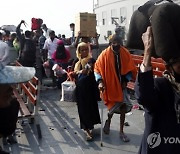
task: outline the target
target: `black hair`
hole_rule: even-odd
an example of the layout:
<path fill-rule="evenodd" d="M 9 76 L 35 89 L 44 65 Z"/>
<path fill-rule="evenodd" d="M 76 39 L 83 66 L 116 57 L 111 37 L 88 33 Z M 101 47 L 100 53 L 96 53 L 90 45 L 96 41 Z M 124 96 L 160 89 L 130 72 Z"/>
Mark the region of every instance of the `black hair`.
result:
<path fill-rule="evenodd" d="M 49 35 L 55 35 L 55 31 L 51 30 L 49 33 Z"/>
<path fill-rule="evenodd" d="M 59 59 L 65 59 L 67 57 L 66 52 L 66 48 L 65 50 L 64 44 L 61 44 L 57 46 L 56 51 L 56 58 Z"/>
<path fill-rule="evenodd" d="M 122 45 L 122 41 L 121 37 L 115 34 L 111 37 L 113 38 L 110 38 L 109 43 L 110 44 L 114 42 L 116 42 L 120 44 L 121 45 Z"/>
<path fill-rule="evenodd" d="M 32 35 L 31 31 L 27 30 L 26 32 L 25 30 L 25 37 L 30 38 Z"/>
<path fill-rule="evenodd" d="M 3 30 L 5 31 L 5 35 L 8 36 L 10 35 L 10 31 L 8 30 Z"/>

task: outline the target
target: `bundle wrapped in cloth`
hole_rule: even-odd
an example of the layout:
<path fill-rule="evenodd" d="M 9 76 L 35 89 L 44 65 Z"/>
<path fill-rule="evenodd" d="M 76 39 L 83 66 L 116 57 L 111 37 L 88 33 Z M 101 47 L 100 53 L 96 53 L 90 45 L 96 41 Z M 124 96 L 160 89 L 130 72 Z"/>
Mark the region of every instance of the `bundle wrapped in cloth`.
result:
<path fill-rule="evenodd" d="M 133 13 L 130 24 L 127 42 L 126 47 L 128 48 L 144 50 L 144 46 L 141 37 L 142 35 L 146 30 L 148 26 L 152 26 L 153 37 L 154 41 L 154 51 L 153 56 L 155 57 L 159 57 L 163 58 L 166 62 L 177 57 L 180 57 L 180 25 L 180 6 L 174 3 L 170 2 L 159 4 L 158 1 L 153 0 L 155 1 L 150 1 L 146 2 L 143 6 L 141 6 Z"/>

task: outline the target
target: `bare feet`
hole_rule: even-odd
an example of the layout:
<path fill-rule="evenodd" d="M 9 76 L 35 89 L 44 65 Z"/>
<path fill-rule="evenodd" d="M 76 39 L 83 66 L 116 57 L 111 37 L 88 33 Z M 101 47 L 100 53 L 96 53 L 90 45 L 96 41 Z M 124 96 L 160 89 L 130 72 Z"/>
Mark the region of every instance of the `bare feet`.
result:
<path fill-rule="evenodd" d="M 107 120 L 106 119 L 105 124 L 103 129 L 104 133 L 108 135 L 110 132 L 110 122 L 111 121 Z"/>
<path fill-rule="evenodd" d="M 120 137 L 123 142 L 129 142 L 130 140 L 124 133 L 120 133 Z"/>

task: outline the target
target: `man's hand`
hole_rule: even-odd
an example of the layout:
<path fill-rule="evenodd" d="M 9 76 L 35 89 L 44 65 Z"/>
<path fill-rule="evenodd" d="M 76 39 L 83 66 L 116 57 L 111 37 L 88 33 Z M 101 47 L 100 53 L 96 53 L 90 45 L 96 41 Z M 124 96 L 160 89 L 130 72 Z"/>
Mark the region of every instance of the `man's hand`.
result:
<path fill-rule="evenodd" d="M 78 35 L 78 37 L 81 37 L 81 32 L 79 30 Z"/>
<path fill-rule="evenodd" d="M 98 87 L 100 92 L 103 92 L 105 89 L 104 83 L 101 81 L 100 80 Z"/>
<path fill-rule="evenodd" d="M 149 26 L 149 28 L 148 26 L 146 32 L 142 34 L 142 40 L 144 44 L 144 49 L 146 52 L 146 54 L 151 54 L 153 46 L 153 38 L 152 31 L 152 27 Z"/>
<path fill-rule="evenodd" d="M 23 20 L 22 19 L 20 23 L 21 23 L 21 24 L 26 22 Z"/>
<path fill-rule="evenodd" d="M 153 41 L 152 28 L 149 26 L 146 31 L 146 32 L 142 34 L 142 40 L 144 44 L 144 53 L 143 64 L 146 68 L 147 67 L 151 66 L 151 57 L 153 46 Z"/>

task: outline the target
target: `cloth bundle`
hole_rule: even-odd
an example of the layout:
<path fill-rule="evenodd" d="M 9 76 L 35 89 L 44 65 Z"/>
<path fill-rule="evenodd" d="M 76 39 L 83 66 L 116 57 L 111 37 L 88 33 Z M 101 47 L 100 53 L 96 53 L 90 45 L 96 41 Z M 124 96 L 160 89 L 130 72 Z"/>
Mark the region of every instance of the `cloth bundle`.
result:
<path fill-rule="evenodd" d="M 160 57 L 164 59 L 165 61 L 169 61 L 170 59 L 175 58 L 180 56 L 180 43 L 179 45 L 180 37 L 180 28 L 179 30 L 180 24 L 180 6 L 174 3 L 164 3 L 159 5 L 155 5 L 153 2 L 149 1 L 142 6 L 141 6 L 133 13 L 130 24 L 126 47 L 129 48 L 135 49 L 139 49 L 143 50 L 144 46 L 141 37 L 142 35 L 146 30 L 148 26 L 152 26 L 153 37 L 154 41 L 154 51 L 153 56 L 156 57 Z"/>

